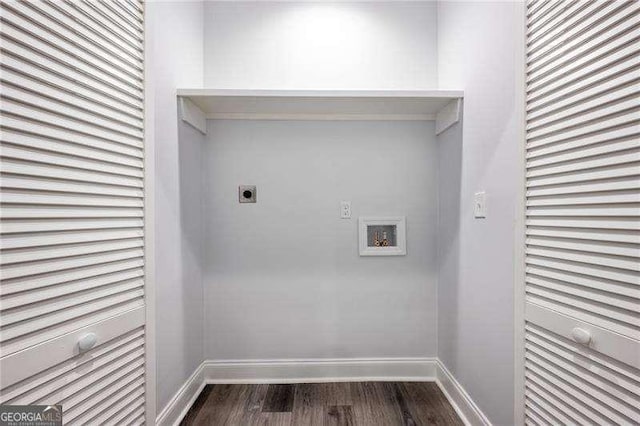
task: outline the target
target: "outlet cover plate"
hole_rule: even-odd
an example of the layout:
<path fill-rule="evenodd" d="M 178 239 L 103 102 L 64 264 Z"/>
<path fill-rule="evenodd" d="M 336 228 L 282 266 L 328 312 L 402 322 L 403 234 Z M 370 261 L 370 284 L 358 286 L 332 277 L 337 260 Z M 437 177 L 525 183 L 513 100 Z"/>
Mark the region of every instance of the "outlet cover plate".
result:
<path fill-rule="evenodd" d="M 351 217 L 351 202 L 349 201 L 341 201 L 340 206 L 340 217 L 343 219 L 350 219 Z"/>

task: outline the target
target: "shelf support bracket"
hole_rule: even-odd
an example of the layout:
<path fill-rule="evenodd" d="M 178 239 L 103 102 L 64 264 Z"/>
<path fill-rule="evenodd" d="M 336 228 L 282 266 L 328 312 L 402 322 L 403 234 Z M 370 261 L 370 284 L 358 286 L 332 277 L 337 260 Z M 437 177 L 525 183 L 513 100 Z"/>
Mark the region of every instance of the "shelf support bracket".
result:
<path fill-rule="evenodd" d="M 439 111 L 437 112 L 436 117 L 435 123 L 436 135 L 440 134 L 452 126 L 460 120 L 461 108 L 461 99 L 454 99 L 445 106 Z"/>
<path fill-rule="evenodd" d="M 193 102 L 189 99 L 184 97 L 178 97 L 179 107 L 179 112 L 181 120 L 187 123 L 202 133 L 206 135 L 207 131 L 207 119 L 205 113 Z"/>

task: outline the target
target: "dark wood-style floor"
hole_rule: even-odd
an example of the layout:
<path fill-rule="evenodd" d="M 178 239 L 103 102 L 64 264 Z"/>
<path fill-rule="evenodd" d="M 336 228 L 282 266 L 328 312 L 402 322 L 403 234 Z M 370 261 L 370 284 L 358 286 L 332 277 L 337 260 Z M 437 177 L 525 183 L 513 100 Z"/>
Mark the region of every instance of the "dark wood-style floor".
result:
<path fill-rule="evenodd" d="M 463 424 L 443 394 L 435 383 L 391 382 L 359 382 L 352 383 L 229 385 L 225 384 L 207 385 L 183 420 L 181 425 L 284 425 L 289 426 L 324 425 L 351 425 L 374 426 L 413 425 L 459 425 Z"/>

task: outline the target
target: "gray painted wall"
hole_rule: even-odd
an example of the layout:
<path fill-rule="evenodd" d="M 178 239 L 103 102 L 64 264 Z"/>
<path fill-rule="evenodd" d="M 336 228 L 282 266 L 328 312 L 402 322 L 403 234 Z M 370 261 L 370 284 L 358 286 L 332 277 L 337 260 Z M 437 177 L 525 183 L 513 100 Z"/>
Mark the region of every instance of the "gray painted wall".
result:
<path fill-rule="evenodd" d="M 219 122 L 210 123 L 205 156 L 206 275 L 205 280 L 205 357 L 215 359 L 425 356 L 436 353 L 435 251 L 436 173 L 433 123 L 257 122 Z M 236 88 L 333 88 L 417 89 L 437 87 L 436 2 L 206 2 L 205 7 L 204 83 L 208 86 Z M 403 258 L 359 258 L 357 247 L 357 215 L 408 215 L 408 256 Z M 258 184 L 258 204 L 251 206 L 237 204 L 237 184 Z M 339 201 L 344 199 L 353 201 L 353 220 L 339 220 Z"/>
<path fill-rule="evenodd" d="M 158 414 L 203 360 L 203 321 L 201 261 L 201 225 L 200 192 L 201 170 L 200 163 L 203 135 L 177 119 L 176 87 L 199 87 L 202 83 L 203 49 L 202 2 L 147 2 L 147 20 L 150 24 L 147 36 L 153 44 L 147 66 L 151 69 L 152 77 L 147 95 L 153 98 L 153 110 L 147 112 L 153 122 L 155 137 L 155 270 L 156 311 L 157 408 Z"/>
<path fill-rule="evenodd" d="M 438 9 L 439 76 L 441 88 L 463 88 L 465 92 L 463 125 L 450 129 L 438 139 L 440 199 L 438 356 L 495 425 L 513 425 L 514 360 L 514 258 L 516 203 L 522 180 L 518 179 L 522 139 L 522 105 L 520 97 L 523 56 L 520 41 L 523 36 L 524 5 L 518 2 L 440 2 Z M 487 219 L 474 219 L 473 214 L 474 193 L 483 190 L 487 192 L 488 214 Z"/>
<path fill-rule="evenodd" d="M 274 359 L 358 357 L 419 357 L 436 355 L 436 276 L 437 172 L 435 136 L 432 122 L 228 121 L 210 121 L 204 153 L 205 251 L 205 358 L 210 359 Z M 407 216 L 407 255 L 395 257 L 358 257 L 357 219 L 358 215 Z M 238 204 L 238 184 L 255 184 L 258 188 L 257 204 Z M 349 220 L 338 217 L 340 200 L 352 201 L 353 218 Z"/>

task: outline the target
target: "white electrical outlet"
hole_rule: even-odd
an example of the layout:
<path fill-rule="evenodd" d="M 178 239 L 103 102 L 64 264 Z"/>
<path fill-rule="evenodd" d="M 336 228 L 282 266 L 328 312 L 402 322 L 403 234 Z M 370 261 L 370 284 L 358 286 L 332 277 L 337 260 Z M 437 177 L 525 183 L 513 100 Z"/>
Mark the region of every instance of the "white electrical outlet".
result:
<path fill-rule="evenodd" d="M 487 208 L 486 193 L 483 191 L 475 193 L 474 204 L 474 218 L 487 218 Z"/>
<path fill-rule="evenodd" d="M 343 219 L 350 219 L 351 217 L 351 205 L 350 201 L 341 201 L 340 206 L 340 217 Z"/>

